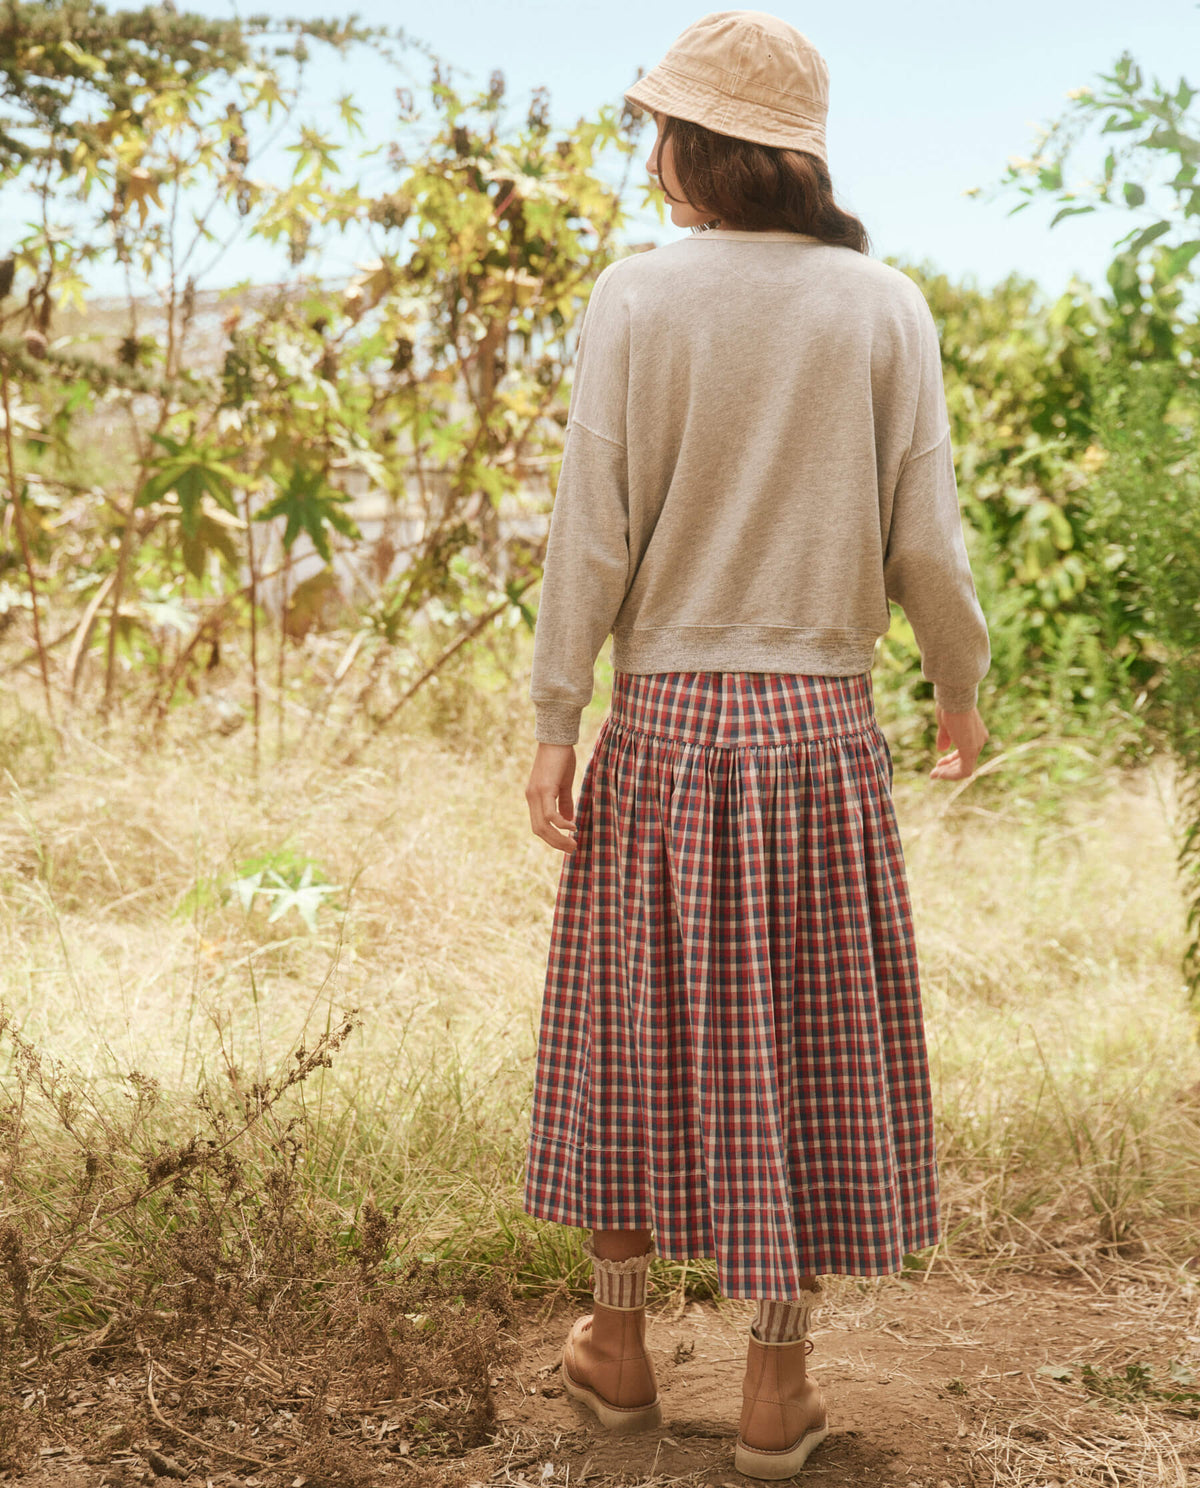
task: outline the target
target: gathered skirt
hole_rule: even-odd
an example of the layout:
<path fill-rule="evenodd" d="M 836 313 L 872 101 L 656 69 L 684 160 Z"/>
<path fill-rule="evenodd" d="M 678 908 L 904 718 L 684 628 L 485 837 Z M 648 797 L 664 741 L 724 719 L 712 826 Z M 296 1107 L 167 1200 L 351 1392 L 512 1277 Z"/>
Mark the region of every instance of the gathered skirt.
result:
<path fill-rule="evenodd" d="M 910 903 L 891 793 L 893 762 L 875 716 L 870 673 L 847 677 L 758 673 L 616 674 L 611 707 L 579 787 L 576 850 L 563 864 L 554 914 L 540 1027 L 525 1189 L 525 1210 L 535 1217 L 595 1229 L 653 1229 L 659 1255 L 678 1260 L 715 1257 L 720 1291 L 733 1298 L 791 1298 L 807 1274 L 881 1275 L 900 1271 L 905 1256 L 939 1239 L 937 1178 L 928 1069 Z"/>

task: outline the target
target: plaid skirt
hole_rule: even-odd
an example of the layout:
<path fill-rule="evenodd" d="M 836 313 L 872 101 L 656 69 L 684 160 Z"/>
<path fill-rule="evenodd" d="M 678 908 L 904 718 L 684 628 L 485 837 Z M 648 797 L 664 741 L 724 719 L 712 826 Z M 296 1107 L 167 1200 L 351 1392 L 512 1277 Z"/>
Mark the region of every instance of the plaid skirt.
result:
<path fill-rule="evenodd" d="M 732 1298 L 792 1298 L 806 1274 L 880 1275 L 901 1270 L 904 1256 L 939 1239 L 937 1180 L 928 1073 L 910 903 L 891 794 L 892 758 L 875 716 L 870 676 L 680 672 L 616 676 L 612 704 L 580 785 L 576 852 L 564 861 L 553 922 L 541 1022 L 525 1189 L 526 1212 L 543 1219 L 598 1229 L 654 1229 L 658 1254 L 675 1261 L 715 1256 L 721 1292 Z"/>

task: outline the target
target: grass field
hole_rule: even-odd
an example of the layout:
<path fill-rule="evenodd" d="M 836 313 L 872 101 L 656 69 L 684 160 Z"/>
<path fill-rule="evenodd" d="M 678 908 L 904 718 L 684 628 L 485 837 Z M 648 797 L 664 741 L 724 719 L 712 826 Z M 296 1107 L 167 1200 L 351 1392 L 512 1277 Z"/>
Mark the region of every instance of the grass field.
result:
<path fill-rule="evenodd" d="M 6 1187 L 0 1254 L 30 1357 L 114 1345 L 113 1321 L 148 1305 L 164 1340 L 183 1317 L 225 1330 L 240 1295 L 277 1320 L 286 1302 L 366 1366 L 345 1339 L 362 1334 L 363 1300 L 383 1273 L 412 1280 L 420 1258 L 444 1257 L 526 1294 L 558 1293 L 584 1279 L 577 1236 L 526 1221 L 518 1201 L 538 1002 L 559 860 L 530 834 L 522 793 L 530 753 L 518 722 L 483 742 L 421 730 L 383 740 L 352 770 L 307 751 L 268 765 L 254 785 L 247 737 L 195 731 L 152 752 L 116 735 L 102 742 L 73 733 L 57 745 L 10 705 L 3 724 L 4 803 L 0 821 L 0 995 L 5 1011 L 0 1155 Z M 1170 842 L 1170 777 L 1157 769 L 1096 777 L 1048 801 L 1019 760 L 998 759 L 985 777 L 960 789 L 898 775 L 896 795 L 917 917 L 949 1231 L 943 1250 L 913 1263 L 982 1277 L 1043 1271 L 1090 1276 L 1098 1266 L 1172 1287 L 1200 1255 L 1200 1052 L 1178 974 L 1184 928 Z M 708 1296 L 710 1269 L 660 1267 L 658 1296 Z M 409 1296 L 387 1326 L 440 1315 Z M 453 1331 L 464 1296 L 460 1269 L 443 1322 Z M 340 1313 L 326 1305 L 352 1266 Z M 288 1235 L 288 1286 L 277 1246 Z"/>
<path fill-rule="evenodd" d="M 304 1116 L 309 1176 L 322 1197 L 352 1215 L 365 1196 L 404 1203 L 411 1246 L 492 1252 L 514 1215 L 540 985 L 559 859 L 530 835 L 522 792 L 529 759 L 523 746 L 467 749 L 428 737 L 396 737 L 353 771 L 306 756 L 271 766 L 255 789 L 244 739 L 215 736 L 147 755 L 76 741 L 64 747 L 46 784 L 39 752 L 26 750 L 9 776 L 0 861 L 3 1002 L 27 1039 L 58 1059 L 101 1113 L 135 1071 L 157 1082 L 155 1119 L 168 1126 L 205 1082 L 268 1082 L 352 1008 L 360 1021 L 329 1068 L 294 1093 Z M 955 1251 L 1021 1258 L 1057 1245 L 1085 1256 L 1093 1246 L 1189 1253 L 1197 1248 L 1196 1152 L 1200 1130 L 1200 1058 L 1179 982 L 1182 922 L 1169 835 L 1169 783 L 1165 773 L 1114 774 L 1045 811 L 1027 791 L 1005 792 L 1003 764 L 984 781 L 959 791 L 918 778 L 897 779 L 897 801 L 915 903 Z"/>

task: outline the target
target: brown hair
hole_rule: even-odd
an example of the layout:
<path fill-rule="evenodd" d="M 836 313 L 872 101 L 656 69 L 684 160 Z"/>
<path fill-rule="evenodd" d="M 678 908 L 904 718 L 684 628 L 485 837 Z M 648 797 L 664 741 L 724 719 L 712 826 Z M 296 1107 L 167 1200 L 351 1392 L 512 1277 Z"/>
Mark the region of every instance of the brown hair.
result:
<path fill-rule="evenodd" d="M 672 140 L 674 167 L 678 186 L 689 205 L 706 212 L 726 226 L 750 230 L 778 229 L 809 234 L 829 243 L 869 253 L 871 245 L 867 230 L 859 219 L 836 204 L 828 168 L 817 156 L 805 151 L 769 146 L 716 133 L 698 124 L 666 114 L 662 122 L 661 141 Z"/>

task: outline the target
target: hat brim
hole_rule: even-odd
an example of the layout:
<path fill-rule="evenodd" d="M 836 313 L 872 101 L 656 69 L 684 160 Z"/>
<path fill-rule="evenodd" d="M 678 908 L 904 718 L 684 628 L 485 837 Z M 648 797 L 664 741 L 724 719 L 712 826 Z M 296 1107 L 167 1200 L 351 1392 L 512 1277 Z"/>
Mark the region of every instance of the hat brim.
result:
<path fill-rule="evenodd" d="M 781 120 L 779 110 L 739 99 L 732 99 L 718 89 L 701 81 L 675 74 L 660 64 L 623 92 L 625 99 L 648 112 L 659 112 L 700 125 L 716 133 L 773 147 L 805 151 L 827 164 L 826 134 L 824 124 L 794 114 L 791 119 Z"/>

